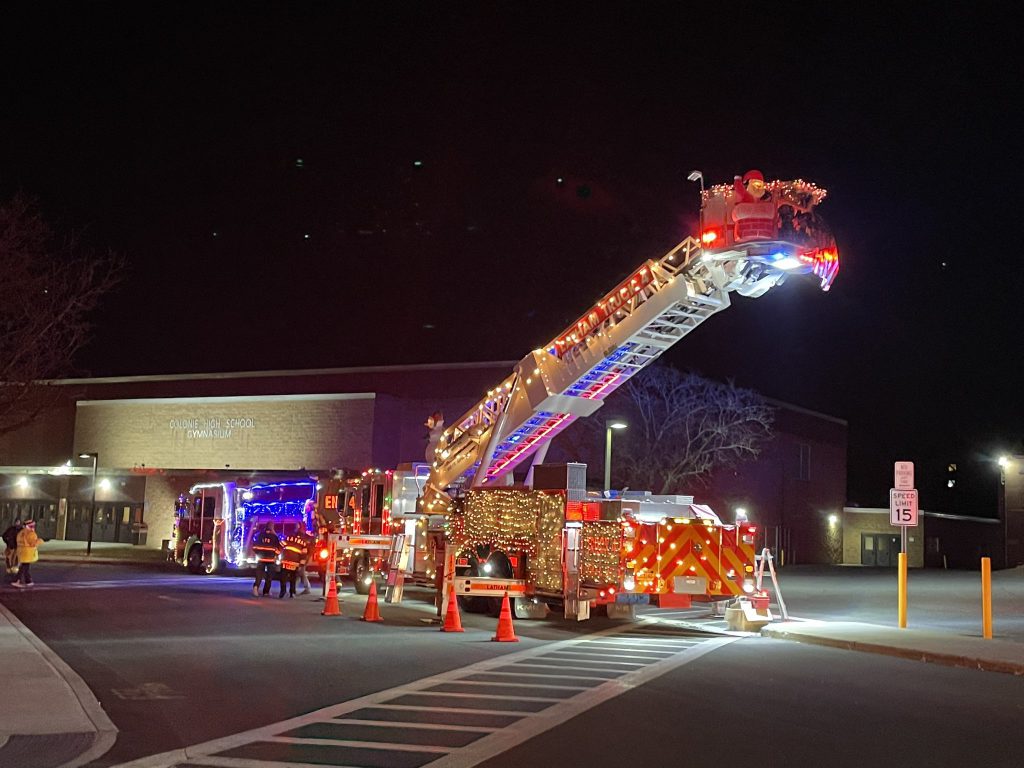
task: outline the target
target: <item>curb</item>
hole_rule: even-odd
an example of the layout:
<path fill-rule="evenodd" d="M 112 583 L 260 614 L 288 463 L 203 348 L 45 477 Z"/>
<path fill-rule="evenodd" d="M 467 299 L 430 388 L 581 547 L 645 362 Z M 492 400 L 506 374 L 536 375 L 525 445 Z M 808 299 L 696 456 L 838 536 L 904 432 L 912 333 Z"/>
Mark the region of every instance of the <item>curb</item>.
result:
<path fill-rule="evenodd" d="M 840 649 L 879 654 L 893 657 L 957 667 L 1009 674 L 1016 676 L 1024 676 L 1024 663 L 971 656 L 961 654 L 894 646 L 885 644 L 791 633 L 787 631 L 766 627 L 761 630 L 761 635 L 768 638 L 818 645 Z"/>
<path fill-rule="evenodd" d="M 4 605 L 0 602 L 0 613 L 23 638 L 34 648 L 56 673 L 70 688 L 86 716 L 95 728 L 92 746 L 82 752 L 76 757 L 61 764 L 60 768 L 77 768 L 97 759 L 110 750 L 116 741 L 118 730 L 103 709 L 101 704 L 82 678 L 48 646 L 44 643 Z M 14 746 L 19 736 L 12 734 L 0 747 L 0 761 L 5 750 Z"/>

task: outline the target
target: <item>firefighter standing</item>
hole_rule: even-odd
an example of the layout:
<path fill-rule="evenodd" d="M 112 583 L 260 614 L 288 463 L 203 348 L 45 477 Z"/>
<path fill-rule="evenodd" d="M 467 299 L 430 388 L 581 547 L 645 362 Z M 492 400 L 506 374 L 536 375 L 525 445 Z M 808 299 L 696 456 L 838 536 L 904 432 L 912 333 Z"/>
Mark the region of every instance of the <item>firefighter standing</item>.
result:
<path fill-rule="evenodd" d="M 277 559 L 282 550 L 281 541 L 274 531 L 273 524 L 268 522 L 253 540 L 253 551 L 258 560 L 255 581 L 252 588 L 253 596 L 259 596 L 261 579 L 263 582 L 262 596 L 269 594 Z"/>
<path fill-rule="evenodd" d="M 308 594 L 311 590 L 311 586 L 308 574 L 308 569 L 315 556 L 316 544 L 316 538 L 308 531 L 300 531 L 300 534 L 306 543 L 308 553 L 306 558 L 299 567 L 296 581 L 302 584 L 302 588 L 299 594 Z"/>
<path fill-rule="evenodd" d="M 305 563 L 308 557 L 309 549 L 308 540 L 303 531 L 297 531 L 287 537 L 283 543 L 280 578 L 280 586 L 279 599 L 284 598 L 287 584 L 289 597 L 295 597 L 296 591 L 296 581 L 299 570 Z"/>

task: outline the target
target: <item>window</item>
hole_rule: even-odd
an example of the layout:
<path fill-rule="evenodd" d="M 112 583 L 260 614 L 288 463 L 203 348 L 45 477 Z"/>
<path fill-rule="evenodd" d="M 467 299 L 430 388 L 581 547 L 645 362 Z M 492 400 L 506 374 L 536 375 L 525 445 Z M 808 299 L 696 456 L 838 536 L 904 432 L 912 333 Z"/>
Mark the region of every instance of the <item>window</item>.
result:
<path fill-rule="evenodd" d="M 806 444 L 800 444 L 799 449 L 798 480 L 810 481 L 810 446 Z"/>

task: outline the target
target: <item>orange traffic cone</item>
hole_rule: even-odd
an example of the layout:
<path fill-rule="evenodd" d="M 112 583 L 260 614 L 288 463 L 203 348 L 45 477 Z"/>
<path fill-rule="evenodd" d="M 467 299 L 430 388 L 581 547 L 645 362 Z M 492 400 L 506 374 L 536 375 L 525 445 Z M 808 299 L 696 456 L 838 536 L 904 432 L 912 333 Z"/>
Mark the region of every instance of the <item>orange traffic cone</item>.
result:
<path fill-rule="evenodd" d="M 504 594 L 498 622 L 496 634 L 491 641 L 506 642 L 517 642 L 520 640 L 515 636 L 508 593 Z"/>
<path fill-rule="evenodd" d="M 375 581 L 371 581 L 370 590 L 365 610 L 360 620 L 370 622 L 380 622 L 384 620 L 380 617 L 377 592 Z"/>
<path fill-rule="evenodd" d="M 453 587 L 450 587 L 449 594 L 448 607 L 444 623 L 440 630 L 443 632 L 464 632 L 458 608 L 457 599 Z"/>
<path fill-rule="evenodd" d="M 328 616 L 341 616 L 340 604 L 338 599 L 336 579 L 330 578 L 327 594 L 325 600 L 325 604 L 321 615 Z"/>

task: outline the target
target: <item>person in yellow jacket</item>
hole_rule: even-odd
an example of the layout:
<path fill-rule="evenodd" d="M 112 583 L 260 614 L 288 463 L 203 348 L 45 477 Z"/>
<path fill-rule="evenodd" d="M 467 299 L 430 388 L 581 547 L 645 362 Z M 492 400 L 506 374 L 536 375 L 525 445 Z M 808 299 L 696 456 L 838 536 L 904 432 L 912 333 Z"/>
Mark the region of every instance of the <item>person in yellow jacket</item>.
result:
<path fill-rule="evenodd" d="M 19 588 L 31 587 L 33 583 L 30 571 L 30 565 L 38 560 L 38 545 L 40 540 L 35 530 L 35 520 L 27 520 L 17 537 L 17 554 L 19 563 L 18 574 L 13 586 Z"/>

